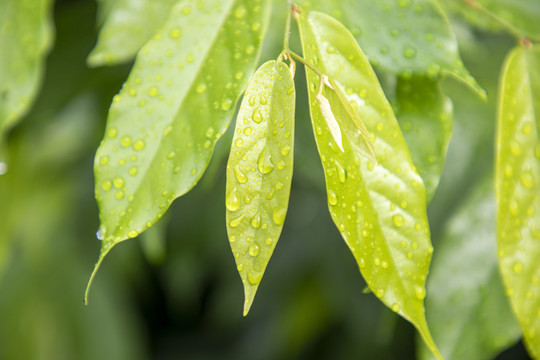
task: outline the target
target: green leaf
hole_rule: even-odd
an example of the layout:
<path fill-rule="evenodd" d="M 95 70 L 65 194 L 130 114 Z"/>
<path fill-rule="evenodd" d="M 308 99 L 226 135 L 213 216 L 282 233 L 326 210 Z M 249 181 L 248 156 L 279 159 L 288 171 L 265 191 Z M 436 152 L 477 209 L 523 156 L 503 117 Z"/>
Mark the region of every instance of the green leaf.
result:
<path fill-rule="evenodd" d="M 507 292 L 524 334 L 525 342 L 534 358 L 540 358 L 540 261 L 540 219 L 538 215 L 540 210 L 540 47 L 537 45 L 529 49 L 516 48 L 509 55 L 504 66 L 500 88 L 497 143 L 496 174 L 496 190 L 498 202 L 498 215 L 497 222 L 499 262 Z"/>
<path fill-rule="evenodd" d="M 27 112 L 37 93 L 41 80 L 46 56 L 52 44 L 53 39 L 52 6 L 52 0 L 1 0 L 0 5 L 0 130 L 0 151 L 3 146 L 5 134 Z"/>
<path fill-rule="evenodd" d="M 131 73 L 119 94 L 115 96 L 108 117 L 106 133 L 95 157 L 96 198 L 100 209 L 101 228 L 100 234 L 103 239 L 101 259 L 116 243 L 136 236 L 149 227 L 161 217 L 174 199 L 188 192 L 201 177 L 210 160 L 214 145 L 229 125 L 238 96 L 254 69 L 263 36 L 267 26 L 270 9 L 270 1 L 228 0 L 221 4 L 208 0 L 193 6 L 182 3 L 174 7 L 165 27 L 141 50 Z"/>
<path fill-rule="evenodd" d="M 452 135 L 453 123 L 453 116 L 452 101 L 440 90 L 440 82 L 423 77 L 414 77 L 410 79 L 400 77 L 397 82 L 396 93 L 395 112 L 408 145 L 414 163 L 425 184 L 428 202 L 433 197 L 445 164 L 447 150 Z"/>
<path fill-rule="evenodd" d="M 540 2 L 536 1 L 510 0 L 476 0 L 485 7 L 488 11 L 492 12 L 509 23 L 525 35 L 535 39 L 540 40 L 540 23 L 538 20 L 540 17 Z"/>
<path fill-rule="evenodd" d="M 338 0 L 334 1 L 318 0 L 302 0 L 298 3 L 308 10 L 316 10 L 325 12 L 335 17 L 345 24 L 353 33 L 373 65 L 396 74 L 405 74 L 409 76 L 413 74 L 426 75 L 434 78 L 441 74 L 451 74 L 465 83 L 481 96 L 485 98 L 485 92 L 477 83 L 464 66 L 459 56 L 456 37 L 446 17 L 436 3 L 430 0 L 368 0 L 364 1 L 350 0 Z"/>
<path fill-rule="evenodd" d="M 99 2 L 100 16 L 106 18 L 100 31 L 97 44 L 90 54 L 87 61 L 90 66 L 113 65 L 131 60 L 142 47 L 163 25 L 172 8 L 180 0 L 120 0 Z M 187 5 L 194 1 L 184 0 L 182 3 Z"/>
<path fill-rule="evenodd" d="M 495 204 L 492 186 L 492 176 L 488 180 L 482 182 L 450 220 L 441 239 L 437 244 L 437 251 L 434 256 L 427 285 L 430 295 L 426 300 L 426 309 L 429 325 L 443 355 L 446 360 L 491 360 L 500 352 L 517 341 L 522 334 L 514 317 L 504 291 L 497 261 L 496 241 Z M 433 357 L 425 346 L 421 352 L 420 359 L 430 359 Z"/>
<path fill-rule="evenodd" d="M 244 316 L 248 313 L 262 277 L 281 233 L 287 210 L 292 177 L 293 163 L 295 90 L 292 74 L 283 62 L 268 61 L 255 73 L 246 90 L 237 119 L 235 133 L 227 167 L 227 188 L 226 192 L 227 228 L 231 246 L 244 287 L 245 293 Z"/>
<path fill-rule="evenodd" d="M 343 87 L 347 97 L 370 133 L 379 166 L 364 152 L 365 143 L 357 125 L 347 111 L 340 96 L 328 86 L 324 87 L 323 94 L 328 100 L 343 135 L 343 152 L 335 143 L 330 133 L 315 97 L 319 81 L 318 77 L 313 71 L 307 70 L 311 115 L 315 136 L 325 173 L 330 214 L 357 261 L 363 276 L 377 297 L 390 308 L 414 324 L 430 348 L 438 357 L 438 352 L 429 332 L 424 314 L 425 282 L 432 253 L 426 211 L 425 190 L 420 177 L 416 172 L 397 122 L 372 69 L 353 37 L 343 25 L 327 15 L 315 12 L 309 14 L 301 13 L 299 19 L 304 55 L 307 61 L 332 78 L 338 85 Z"/>

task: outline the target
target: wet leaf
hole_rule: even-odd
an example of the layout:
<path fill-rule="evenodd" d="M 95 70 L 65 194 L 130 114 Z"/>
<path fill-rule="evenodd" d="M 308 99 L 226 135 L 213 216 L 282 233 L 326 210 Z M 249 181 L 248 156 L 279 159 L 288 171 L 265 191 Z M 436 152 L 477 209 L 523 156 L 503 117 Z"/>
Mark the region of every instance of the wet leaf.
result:
<path fill-rule="evenodd" d="M 538 20 L 540 17 L 540 2 L 536 1 L 508 0 L 476 0 L 486 8 L 487 10 L 492 12 L 529 37 L 540 40 L 540 23 Z"/>
<path fill-rule="evenodd" d="M 307 10 L 316 10 L 325 12 L 335 17 L 345 24 L 352 32 L 373 65 L 397 74 L 404 74 L 408 76 L 413 74 L 426 75 L 434 78 L 441 74 L 451 74 L 468 85 L 481 96 L 485 98 L 485 92 L 468 72 L 461 61 L 458 51 L 457 40 L 447 19 L 436 3 L 429 0 L 370 0 L 366 1 L 348 0 L 327 1 L 323 0 L 302 0 L 298 3 Z"/>
<path fill-rule="evenodd" d="M 450 220 L 441 239 L 437 244 L 437 251 L 434 256 L 427 285 L 430 296 L 426 300 L 426 310 L 430 327 L 445 360 L 491 360 L 500 352 L 519 340 L 521 332 L 505 295 L 497 261 L 496 240 L 495 203 L 491 175 L 487 180 L 482 182 Z M 422 347 L 420 359 L 429 359 L 434 358 L 427 348 Z"/>
<path fill-rule="evenodd" d="M 213 1 L 203 1 L 194 6 L 181 3 L 174 7 L 166 25 L 140 52 L 130 75 L 119 94 L 114 97 L 108 116 L 106 132 L 95 158 L 96 197 L 100 210 L 101 227 L 100 236 L 104 239 L 101 258 L 118 242 L 134 237 L 149 227 L 161 217 L 174 199 L 188 192 L 201 177 L 211 157 L 214 145 L 225 131 L 234 112 L 237 99 L 254 68 L 268 20 L 270 1 L 229 0 L 219 4 Z"/>
<path fill-rule="evenodd" d="M 415 165 L 424 182 L 426 189 L 426 196 L 429 203 L 436 189 L 445 163 L 448 146 L 452 135 L 453 121 L 452 101 L 440 90 L 440 83 L 424 77 L 415 77 L 408 79 L 401 77 L 397 81 L 395 108 L 396 114 Z"/>
<path fill-rule="evenodd" d="M 227 188 L 226 192 L 227 228 L 231 246 L 244 287 L 245 293 L 244 316 L 248 313 L 262 277 L 281 233 L 287 210 L 293 169 L 295 90 L 291 73 L 286 65 L 281 62 L 270 61 L 261 66 L 250 81 L 244 96 L 237 119 L 235 133 L 227 167 Z"/>
<path fill-rule="evenodd" d="M 122 63 L 131 60 L 142 47 L 164 24 L 172 8 L 180 0 L 118 0 L 114 1 L 108 0 L 99 2 L 100 17 L 104 19 L 104 23 L 99 33 L 97 44 L 88 57 L 88 64 L 92 66 L 111 65 Z M 188 4 L 193 2 L 184 0 L 183 3 Z"/>
<path fill-rule="evenodd" d="M 509 55 L 504 66 L 500 88 L 496 164 L 497 223 L 499 262 L 508 296 L 522 328 L 526 345 L 534 358 L 540 357 L 540 264 L 540 219 L 538 215 L 540 211 L 540 139 L 539 135 L 540 115 L 540 45 L 529 48 L 516 48 Z"/>
<path fill-rule="evenodd" d="M 357 261 L 361 272 L 374 294 L 391 309 L 413 323 L 434 353 L 438 352 L 429 332 L 424 314 L 425 282 L 432 253 L 426 211 L 425 191 L 421 178 L 416 172 L 397 122 L 372 69 L 353 37 L 344 26 L 329 16 L 316 12 L 308 14 L 302 12 L 299 19 L 304 55 L 307 60 L 343 88 L 347 98 L 370 133 L 379 166 L 364 151 L 365 142 L 359 133 L 358 127 L 344 108 L 335 90 L 325 86 L 323 93 L 329 102 L 343 135 L 343 153 L 335 144 L 315 99 L 319 80 L 313 71 L 307 70 L 311 115 L 315 136 L 325 173 L 329 207 L 333 219 Z"/>
<path fill-rule="evenodd" d="M 0 150 L 2 150 L 5 133 L 27 112 L 35 97 L 41 81 L 45 58 L 53 42 L 52 5 L 52 0 L 2 0 L 0 4 L 0 62 Z M 0 169 L 0 173 L 5 172 Z"/>

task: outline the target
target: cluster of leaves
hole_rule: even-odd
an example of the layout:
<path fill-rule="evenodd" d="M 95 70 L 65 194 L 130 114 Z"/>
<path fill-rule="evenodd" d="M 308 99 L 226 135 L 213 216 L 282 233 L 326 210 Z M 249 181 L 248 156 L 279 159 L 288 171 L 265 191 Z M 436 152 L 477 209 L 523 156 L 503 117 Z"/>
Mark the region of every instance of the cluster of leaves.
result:
<path fill-rule="evenodd" d="M 496 30 L 505 29 L 517 36 L 521 43 L 510 53 L 502 72 L 499 96 L 496 173 L 497 233 L 483 236 L 484 243 L 464 252 L 466 231 L 460 229 L 460 222 L 489 228 L 494 220 L 490 217 L 456 219 L 443 253 L 429 280 L 440 301 L 427 302 L 427 313 L 444 314 L 430 326 L 445 358 L 462 358 L 463 348 L 474 349 L 474 358 L 489 357 L 508 346 L 520 335 L 502 292 L 503 285 L 532 357 L 540 357 L 540 267 L 537 263 L 540 233 L 540 136 L 540 48 L 530 41 L 540 38 L 540 29 L 533 15 L 540 13 L 536 2 L 524 8 L 498 0 L 438 3 L 429 0 L 341 1 L 302 0 L 288 10 L 269 0 L 205 0 L 159 1 L 101 0 L 101 28 L 98 44 L 87 59 L 90 66 L 114 65 L 137 57 L 128 78 L 110 106 L 105 135 L 95 157 L 95 193 L 100 209 L 102 251 L 92 278 L 106 254 L 118 243 L 138 236 L 162 218 L 173 200 L 191 190 L 205 173 L 217 141 L 225 134 L 243 93 L 227 167 L 226 205 L 229 240 L 245 290 L 244 315 L 249 311 L 261 279 L 279 238 L 287 211 L 293 168 L 296 63 L 304 63 L 313 131 L 324 170 L 330 215 L 353 254 L 369 288 L 385 305 L 415 325 L 430 352 L 423 352 L 420 356 L 442 358 L 431 336 L 425 314 L 426 281 L 433 251 L 426 209 L 439 183 L 453 126 L 452 102 L 441 90 L 440 83 L 448 74 L 464 83 L 482 99 L 486 93 L 469 74 L 459 57 L 455 36 L 445 12 L 459 13 L 476 26 Z M 25 112 L 35 95 L 44 58 L 50 46 L 50 0 L 31 7 L 35 28 L 16 28 L 17 16 L 28 10 L 30 2 L 13 0 L 0 3 L 7 30 L 0 37 L 17 42 L 13 52 L 0 60 L 0 129 L 3 135 Z M 478 296 L 456 314 L 448 310 L 449 300 L 463 292 L 462 280 L 446 284 L 449 277 L 465 271 L 451 268 L 456 255 L 476 260 L 487 254 L 478 282 L 486 288 L 471 287 Z M 255 70 L 274 7 L 288 12 L 283 52 Z M 504 331 L 489 332 L 491 323 L 474 330 L 473 335 L 459 333 L 474 312 L 481 307 L 500 324 L 509 324 Z M 298 25 L 303 56 L 296 55 L 289 47 L 291 13 Z M 487 186 L 467 206 L 489 212 L 492 196 Z M 492 253 L 496 236 L 499 262 Z"/>

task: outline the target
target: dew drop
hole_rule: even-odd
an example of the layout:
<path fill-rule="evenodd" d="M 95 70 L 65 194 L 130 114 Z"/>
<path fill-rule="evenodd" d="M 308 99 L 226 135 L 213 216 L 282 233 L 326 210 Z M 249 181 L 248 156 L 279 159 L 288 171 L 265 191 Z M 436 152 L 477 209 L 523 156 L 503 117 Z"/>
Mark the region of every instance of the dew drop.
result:
<path fill-rule="evenodd" d="M 206 137 L 211 138 L 213 137 L 215 133 L 215 129 L 213 127 L 209 127 L 205 133 Z"/>
<path fill-rule="evenodd" d="M 230 227 L 235 228 L 240 225 L 240 224 L 245 216 L 245 214 L 242 215 L 230 221 L 229 224 Z"/>
<path fill-rule="evenodd" d="M 516 274 L 521 274 L 523 272 L 524 268 L 524 266 L 522 262 L 520 261 L 516 261 L 513 265 L 513 272 Z"/>
<path fill-rule="evenodd" d="M 522 150 L 519 144 L 515 142 L 511 142 L 510 146 L 510 150 L 512 153 L 513 154 L 517 156 L 521 155 Z"/>
<path fill-rule="evenodd" d="M 252 270 L 248 272 L 247 278 L 248 282 L 252 285 L 258 285 L 260 282 L 262 278 L 262 272 L 256 272 Z"/>
<path fill-rule="evenodd" d="M 418 285 L 415 285 L 415 290 L 416 298 L 419 300 L 423 300 L 425 298 L 426 294 L 426 292 L 424 288 Z"/>
<path fill-rule="evenodd" d="M 113 181 L 113 185 L 117 188 L 122 188 L 124 185 L 124 179 L 121 177 L 115 177 Z"/>
<path fill-rule="evenodd" d="M 240 273 L 243 269 L 243 264 L 238 264 L 237 267 L 237 269 Z"/>
<path fill-rule="evenodd" d="M 267 155 L 265 154 L 265 150 L 262 150 L 258 158 L 258 167 L 259 171 L 263 174 L 267 174 L 273 171 L 274 167 L 274 166 L 271 160 L 271 155 Z"/>
<path fill-rule="evenodd" d="M 200 83 L 196 88 L 196 92 L 200 94 L 204 93 L 207 89 L 207 85 L 204 83 Z"/>
<path fill-rule="evenodd" d="M 116 199 L 120 200 L 124 198 L 124 194 L 123 191 L 118 190 L 115 195 Z"/>
<path fill-rule="evenodd" d="M 290 153 L 291 147 L 289 145 L 285 145 L 281 150 L 281 154 L 284 156 L 288 155 Z"/>
<path fill-rule="evenodd" d="M 226 196 L 226 208 L 230 211 L 236 211 L 239 209 L 240 205 L 240 201 L 237 194 L 237 189 L 235 186 Z"/>
<path fill-rule="evenodd" d="M 117 129 L 113 127 L 108 130 L 107 134 L 109 138 L 115 138 L 117 135 Z"/>
<path fill-rule="evenodd" d="M 279 226 L 283 224 L 286 216 L 286 209 L 284 208 L 280 208 L 282 209 L 274 210 L 273 215 L 273 220 L 276 225 Z"/>
<path fill-rule="evenodd" d="M 509 212 L 510 210 L 511 215 L 516 216 L 518 215 L 519 211 L 519 207 L 518 203 L 514 200 L 513 199 L 510 203 L 509 208 Z"/>
<path fill-rule="evenodd" d="M 128 237 L 130 238 L 134 238 L 138 236 L 139 235 L 138 231 L 134 230 L 130 230 L 128 233 Z"/>
<path fill-rule="evenodd" d="M 248 136 L 252 134 L 253 129 L 250 127 L 246 127 L 244 130 L 244 134 Z"/>
<path fill-rule="evenodd" d="M 328 200 L 329 204 L 333 206 L 337 205 L 338 201 L 337 197 L 334 191 L 330 189 L 328 191 Z"/>
<path fill-rule="evenodd" d="M 246 16 L 247 12 L 246 8 L 242 6 L 236 8 L 234 12 L 234 16 L 237 18 L 242 18 Z"/>
<path fill-rule="evenodd" d="M 126 135 L 124 135 L 123 137 L 122 135 L 120 142 L 123 147 L 127 147 L 131 145 L 132 140 L 130 136 Z"/>
<path fill-rule="evenodd" d="M 336 160 L 335 163 L 336 169 L 338 176 L 339 181 L 342 183 L 343 183 L 346 181 L 347 175 L 345 170 L 341 164 Z"/>
<path fill-rule="evenodd" d="M 259 108 L 255 109 L 252 115 L 253 121 L 257 123 L 261 123 L 263 119 Z"/>
<path fill-rule="evenodd" d="M 239 183 L 243 184 L 247 182 L 248 181 L 248 177 L 241 171 L 239 165 L 236 165 L 234 169 L 235 176 Z"/>
<path fill-rule="evenodd" d="M 159 91 L 159 89 L 155 86 L 153 86 L 149 88 L 148 93 L 149 96 L 154 97 L 158 95 Z"/>
<path fill-rule="evenodd" d="M 275 193 L 275 189 L 273 189 L 267 194 L 266 199 L 269 200 L 273 199 Z"/>
<path fill-rule="evenodd" d="M 246 54 L 248 54 L 248 55 L 253 53 L 255 51 L 255 47 L 251 45 L 250 45 L 246 47 Z"/>
<path fill-rule="evenodd" d="M 101 241 L 103 241 L 105 236 L 105 230 L 102 226 L 97 230 L 96 235 L 97 239 Z"/>
<path fill-rule="evenodd" d="M 226 111 L 232 108 L 233 102 L 230 98 L 227 98 L 222 101 L 221 106 L 222 110 Z"/>
<path fill-rule="evenodd" d="M 260 227 L 261 223 L 261 217 L 259 212 L 258 212 L 252 217 L 251 222 L 251 224 L 253 228 L 258 229 Z"/>
<path fill-rule="evenodd" d="M 393 310 L 391 311 L 398 312 L 402 309 L 401 308 L 400 305 L 396 303 L 394 303 L 391 308 Z"/>
<path fill-rule="evenodd" d="M 133 145 L 133 149 L 137 151 L 144 149 L 145 145 L 145 141 L 142 139 L 138 139 L 134 141 Z"/>
<path fill-rule="evenodd" d="M 400 227 L 404 225 L 405 221 L 404 217 L 400 214 L 397 214 L 392 217 L 394 224 L 396 227 Z"/>
<path fill-rule="evenodd" d="M 179 28 L 174 28 L 170 30 L 169 35 L 170 37 L 174 39 L 178 39 L 181 35 L 181 29 Z"/>
<path fill-rule="evenodd" d="M 260 104 L 262 105 L 266 105 L 267 103 L 267 99 L 265 95 L 263 94 L 261 94 L 260 97 Z"/>
<path fill-rule="evenodd" d="M 416 50 L 414 47 L 410 46 L 406 46 L 403 53 L 404 56 L 409 59 L 414 58 L 416 55 Z"/>
<path fill-rule="evenodd" d="M 238 147 L 241 147 L 243 144 L 243 140 L 241 138 L 237 138 L 235 141 L 235 145 Z"/>
<path fill-rule="evenodd" d="M 253 95 L 249 97 L 248 102 L 250 106 L 254 106 L 255 104 L 255 96 Z"/>
<path fill-rule="evenodd" d="M 248 253 L 249 251 L 250 256 L 255 257 L 259 254 L 260 250 L 259 246 L 254 242 L 250 245 Z"/>
<path fill-rule="evenodd" d="M 111 189 L 112 187 L 112 182 L 110 180 L 106 180 L 104 181 L 103 181 L 101 186 L 103 190 L 107 191 Z"/>
<path fill-rule="evenodd" d="M 528 189 L 532 189 L 534 186 L 534 178 L 531 172 L 527 171 L 528 172 L 524 172 L 520 175 L 520 179 L 523 186 Z"/>
<path fill-rule="evenodd" d="M 100 156 L 99 161 L 100 165 L 107 165 L 109 162 L 109 156 L 107 155 L 102 155 L 104 156 Z"/>
<path fill-rule="evenodd" d="M 171 160 L 176 156 L 176 152 L 174 151 L 172 151 L 167 154 L 167 159 Z"/>

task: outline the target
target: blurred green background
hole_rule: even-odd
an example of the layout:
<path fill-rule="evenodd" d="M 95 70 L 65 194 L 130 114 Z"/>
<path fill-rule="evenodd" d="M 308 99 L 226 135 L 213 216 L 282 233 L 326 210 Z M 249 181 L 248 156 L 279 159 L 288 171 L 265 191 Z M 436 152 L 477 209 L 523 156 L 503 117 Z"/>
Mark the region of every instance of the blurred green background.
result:
<path fill-rule="evenodd" d="M 374 295 L 364 293 L 365 283 L 354 260 L 332 222 L 327 209 L 323 175 L 310 126 L 303 70 L 297 72 L 298 93 L 294 176 L 288 216 L 281 237 L 249 315 L 242 318 L 243 290 L 226 237 L 224 197 L 225 169 L 231 132 L 219 142 L 214 159 L 200 184 L 184 197 L 177 199 L 162 222 L 139 239 L 122 243 L 107 257 L 94 282 L 87 308 L 82 303 L 84 289 L 101 247 L 94 234 L 99 226 L 97 208 L 93 195 L 93 156 L 103 133 L 109 103 L 129 73 L 130 65 L 95 69 L 86 67 L 86 57 L 97 41 L 96 4 L 93 0 L 58 0 L 54 12 L 56 41 L 48 60 L 41 92 L 30 114 L 9 134 L 9 171 L 0 178 L 0 359 L 393 359 L 415 359 L 415 331 L 411 325 L 383 306 Z M 489 94 L 489 103 L 484 103 L 461 84 L 447 79 L 444 89 L 454 102 L 455 128 L 441 185 L 428 209 L 437 259 L 437 243 L 445 234 L 446 224 L 475 187 L 490 177 L 493 170 L 493 147 L 497 79 L 505 53 L 513 44 L 507 37 L 476 32 L 456 21 L 455 25 L 465 63 Z M 271 28 L 261 62 L 278 55 L 282 33 Z M 529 359 L 520 342 L 500 355 L 497 359 Z M 272 20 L 281 28 L 281 15 Z"/>

